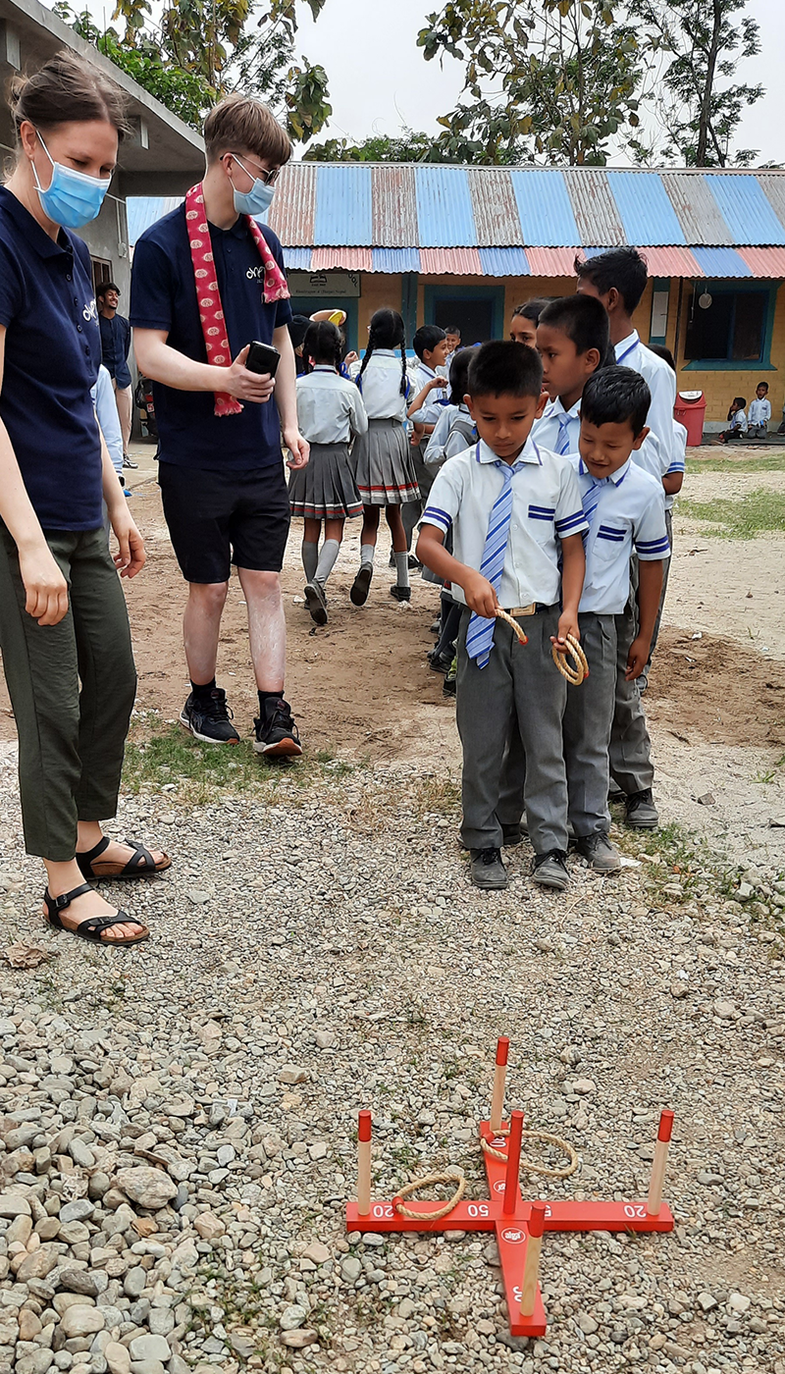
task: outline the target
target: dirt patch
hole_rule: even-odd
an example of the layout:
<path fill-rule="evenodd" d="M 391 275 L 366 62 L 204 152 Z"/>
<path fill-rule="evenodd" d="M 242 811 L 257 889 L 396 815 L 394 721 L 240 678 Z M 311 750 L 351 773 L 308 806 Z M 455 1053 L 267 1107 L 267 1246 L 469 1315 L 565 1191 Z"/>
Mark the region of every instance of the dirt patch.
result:
<path fill-rule="evenodd" d="M 697 738 L 709 743 L 747 746 L 757 748 L 785 746 L 785 681 L 780 664 L 763 659 L 753 651 L 744 650 L 734 641 L 706 635 L 696 642 L 689 633 L 667 626 L 663 631 L 653 663 L 650 689 L 646 695 L 645 704 L 652 726 L 689 745 Z"/>

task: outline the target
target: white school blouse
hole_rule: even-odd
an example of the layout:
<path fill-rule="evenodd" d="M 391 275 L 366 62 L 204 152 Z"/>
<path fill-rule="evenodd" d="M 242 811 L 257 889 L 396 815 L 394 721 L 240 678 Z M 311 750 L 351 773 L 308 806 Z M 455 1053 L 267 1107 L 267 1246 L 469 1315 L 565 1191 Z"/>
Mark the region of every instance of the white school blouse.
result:
<path fill-rule="evenodd" d="M 424 404 L 409 417 L 412 423 L 435 425 L 439 419 L 450 391 L 449 385 L 442 388 L 434 388 L 427 397 Z M 443 375 L 428 367 L 424 363 L 420 362 L 412 374 L 411 380 L 412 390 L 412 398 L 416 397 L 428 382 L 438 375 Z"/>
<path fill-rule="evenodd" d="M 628 459 L 627 463 L 611 476 L 597 481 L 585 467 L 579 457 L 572 461 L 577 478 L 584 512 L 588 520 L 588 532 L 584 539 L 586 571 L 579 611 L 600 614 L 622 614 L 627 603 L 630 586 L 630 564 L 633 550 L 641 561 L 653 561 L 668 558 L 670 550 L 665 521 L 664 493 L 661 482 Z"/>
<path fill-rule="evenodd" d="M 406 422 L 407 399 L 409 392 L 408 378 L 406 393 L 401 395 L 402 364 L 399 352 L 386 349 L 376 349 L 371 356 L 365 370 L 356 380 L 363 399 L 368 419 L 398 419 L 402 423 Z"/>
<path fill-rule="evenodd" d="M 529 437 L 516 463 L 512 483 L 513 504 L 509 539 L 498 597 L 502 608 L 530 605 L 533 601 L 553 606 L 559 599 L 561 582 L 559 563 L 559 540 L 587 529 L 575 473 L 568 459 L 541 448 Z M 447 461 L 436 476 L 421 523 L 434 525 L 446 533 L 452 528 L 454 555 L 461 563 L 480 571 L 492 509 L 503 488 L 502 462 L 482 440 Z M 454 583 L 451 590 L 454 597 L 465 604 L 464 591 Z"/>
<path fill-rule="evenodd" d="M 768 424 L 771 417 L 771 406 L 770 401 L 766 398 L 760 399 L 756 397 L 750 404 L 748 416 L 750 426 Z"/>
<path fill-rule="evenodd" d="M 318 365 L 308 374 L 300 375 L 296 385 L 298 425 L 303 436 L 309 443 L 324 444 L 348 443 L 351 436 L 366 433 L 368 421 L 362 398 L 355 384 L 341 377 L 334 368 L 327 365 Z"/>
<path fill-rule="evenodd" d="M 633 332 L 614 347 L 617 365 L 627 366 L 640 373 L 649 385 L 652 399 L 646 422 L 659 444 L 662 454 L 661 476 L 667 471 L 671 461 L 673 440 L 673 412 L 676 399 L 676 376 L 672 369 L 664 360 L 643 345 L 637 331 Z"/>

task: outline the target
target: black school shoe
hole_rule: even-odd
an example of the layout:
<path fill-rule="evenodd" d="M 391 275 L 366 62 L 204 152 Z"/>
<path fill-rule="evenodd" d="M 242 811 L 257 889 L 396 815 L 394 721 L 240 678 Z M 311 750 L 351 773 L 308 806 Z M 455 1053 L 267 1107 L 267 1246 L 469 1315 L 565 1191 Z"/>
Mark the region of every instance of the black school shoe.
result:
<path fill-rule="evenodd" d="M 198 741 L 212 744 L 240 744 L 240 736 L 231 722 L 231 714 L 226 703 L 226 693 L 223 689 L 215 688 L 207 699 L 198 698 L 191 692 L 180 714 L 180 722 Z"/>
<path fill-rule="evenodd" d="M 314 580 L 306 584 L 304 591 L 305 604 L 313 621 L 320 626 L 326 625 L 328 620 L 326 595 L 322 586 Z"/>
<path fill-rule="evenodd" d="M 298 730 L 289 705 L 284 699 L 275 697 L 266 699 L 264 718 L 254 718 L 255 741 L 253 746 L 254 751 L 269 758 L 288 757 L 298 757 L 303 754 Z"/>
<path fill-rule="evenodd" d="M 363 564 L 357 574 L 350 590 L 350 601 L 356 606 L 363 606 L 367 600 L 373 575 L 373 566 L 369 564 Z"/>
<path fill-rule="evenodd" d="M 481 889 L 492 890 L 505 889 L 508 884 L 507 870 L 502 861 L 500 849 L 491 847 L 470 850 L 471 862 L 470 866 L 471 880 L 474 885 Z"/>
<path fill-rule="evenodd" d="M 396 584 L 390 587 L 390 595 L 399 602 L 411 602 L 411 587 L 403 587 Z"/>
<path fill-rule="evenodd" d="M 640 829 L 656 829 L 660 820 L 654 803 L 652 789 L 649 788 L 629 795 L 625 798 L 626 812 L 625 820 L 628 827 Z"/>
<path fill-rule="evenodd" d="M 558 849 L 554 849 L 546 853 L 535 855 L 533 870 L 533 880 L 541 886 L 560 891 L 565 890 L 571 884 L 566 864 L 567 853 Z"/>

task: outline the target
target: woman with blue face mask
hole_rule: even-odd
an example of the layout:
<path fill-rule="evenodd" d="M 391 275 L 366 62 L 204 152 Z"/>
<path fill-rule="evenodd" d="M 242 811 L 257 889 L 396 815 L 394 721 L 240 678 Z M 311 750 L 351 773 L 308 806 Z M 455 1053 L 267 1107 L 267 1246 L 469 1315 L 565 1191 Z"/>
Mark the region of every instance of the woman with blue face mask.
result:
<path fill-rule="evenodd" d="M 0 648 L 19 737 L 19 779 L 26 851 L 43 859 L 47 875 L 43 914 L 49 925 L 104 944 L 133 944 L 148 937 L 147 927 L 101 897 L 90 883 L 97 879 L 156 872 L 170 865 L 166 854 L 104 837 L 99 821 L 116 814 L 124 746 L 136 684 L 125 598 L 118 576 L 132 577 L 144 566 L 144 549 L 98 427 L 90 394 L 102 355 L 87 244 L 71 232 L 96 218 L 110 185 L 125 124 L 124 95 L 100 71 L 65 50 L 45 64 L 35 76 L 16 80 L 10 100 L 17 138 L 16 166 L 0 191 Z M 103 502 L 119 546 L 112 558 L 103 525 Z"/>

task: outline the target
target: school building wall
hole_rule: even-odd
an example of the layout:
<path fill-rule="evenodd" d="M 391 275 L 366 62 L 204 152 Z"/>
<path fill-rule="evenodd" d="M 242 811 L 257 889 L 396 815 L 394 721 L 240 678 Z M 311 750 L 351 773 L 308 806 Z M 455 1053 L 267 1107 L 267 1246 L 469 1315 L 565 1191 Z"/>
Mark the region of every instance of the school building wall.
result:
<path fill-rule="evenodd" d="M 689 366 L 683 356 L 690 307 L 692 283 L 675 278 L 668 281 L 650 281 L 633 319 L 643 341 L 651 341 L 653 292 L 668 290 L 667 328 L 663 339 L 679 361 L 678 390 L 683 391 L 703 390 L 707 403 L 706 422 L 710 429 L 719 429 L 724 424 L 732 398 L 738 393 L 751 400 L 759 380 L 768 380 L 773 429 L 779 422 L 785 400 L 785 290 L 780 283 L 770 283 L 773 296 L 769 364 L 734 367 L 724 365 Z M 568 295 L 575 289 L 573 277 L 541 278 L 531 276 L 501 279 L 447 274 L 435 276 L 419 275 L 409 282 L 400 274 L 362 273 L 357 313 L 357 346 L 364 349 L 370 318 L 377 309 L 387 306 L 399 310 L 406 320 L 409 344 L 413 327 L 432 320 L 435 287 L 455 297 L 476 292 L 497 294 L 503 305 L 502 330 L 504 334 L 514 307 L 532 297 Z M 416 321 L 412 310 L 416 293 Z M 743 290 L 744 280 L 737 284 Z"/>

